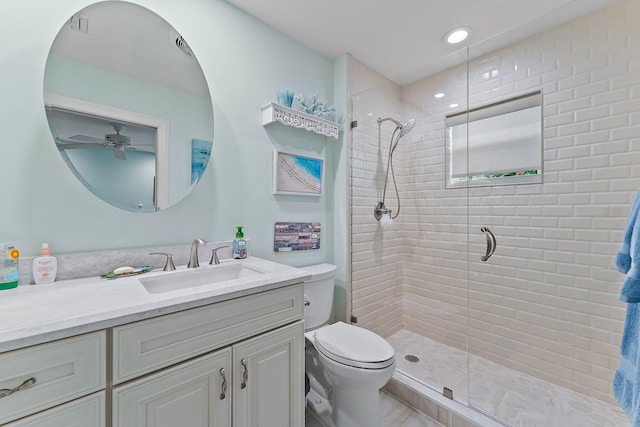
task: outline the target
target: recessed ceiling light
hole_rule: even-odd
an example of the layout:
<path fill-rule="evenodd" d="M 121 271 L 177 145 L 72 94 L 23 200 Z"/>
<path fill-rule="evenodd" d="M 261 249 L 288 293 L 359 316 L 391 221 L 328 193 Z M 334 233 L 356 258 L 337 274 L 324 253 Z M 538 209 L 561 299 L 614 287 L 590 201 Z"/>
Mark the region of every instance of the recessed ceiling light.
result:
<path fill-rule="evenodd" d="M 459 104 L 455 103 L 451 104 L 448 106 L 451 108 L 455 108 L 459 106 Z"/>
<path fill-rule="evenodd" d="M 456 44 L 460 43 L 468 38 L 471 32 L 470 28 L 464 27 L 460 27 L 449 31 L 444 35 L 443 39 L 446 43 L 451 44 Z"/>
<path fill-rule="evenodd" d="M 446 95 L 444 93 L 440 92 L 438 93 L 437 93 L 433 96 L 436 98 L 442 98 Z"/>

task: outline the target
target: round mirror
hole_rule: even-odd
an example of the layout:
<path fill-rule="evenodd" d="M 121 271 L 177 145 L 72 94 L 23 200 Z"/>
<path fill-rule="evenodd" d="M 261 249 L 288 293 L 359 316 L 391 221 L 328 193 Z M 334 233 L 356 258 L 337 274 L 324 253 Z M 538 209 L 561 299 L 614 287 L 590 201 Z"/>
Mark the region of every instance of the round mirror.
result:
<path fill-rule="evenodd" d="M 186 41 L 170 24 L 153 12 L 141 6 L 122 1 L 105 1 L 90 5 L 73 15 L 62 27 L 52 45 L 46 64 L 44 84 L 44 98 L 47 117 L 56 146 L 69 168 L 87 189 L 109 204 L 132 212 L 152 212 L 169 207 L 183 199 L 198 182 L 208 163 L 213 143 L 213 110 L 209 89 L 198 61 Z"/>

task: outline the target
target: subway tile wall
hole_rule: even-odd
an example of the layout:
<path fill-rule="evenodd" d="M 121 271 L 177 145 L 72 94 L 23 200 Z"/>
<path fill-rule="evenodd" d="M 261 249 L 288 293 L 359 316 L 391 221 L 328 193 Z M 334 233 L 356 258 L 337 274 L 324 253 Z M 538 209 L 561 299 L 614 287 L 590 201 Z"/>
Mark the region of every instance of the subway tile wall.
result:
<path fill-rule="evenodd" d="M 640 187 L 640 1 L 626 0 L 508 47 L 471 60 L 466 64 L 403 87 L 388 82 L 353 96 L 353 118 L 359 121 L 352 138 L 352 311 L 360 324 L 385 336 L 403 328 L 592 397 L 612 403 L 611 380 L 618 361 L 625 306 L 616 297 L 624 277 L 612 265 L 633 196 Z M 444 189 L 444 115 L 539 90 L 543 92 L 544 184 L 516 185 L 463 189 Z M 391 228 L 382 228 L 373 217 L 373 208 L 381 196 L 392 124 L 383 124 L 379 139 L 376 118 L 390 116 L 402 121 L 416 117 L 416 129 L 400 141 L 394 156 L 394 171 L 401 197 L 401 212 Z M 489 226 L 498 239 L 498 248 L 490 262 L 480 262 L 486 243 L 480 227 Z M 395 211 L 397 205 L 392 185 L 388 182 L 385 203 Z M 433 98 L 438 91 L 446 94 L 445 98 Z M 479 380 L 470 374 L 470 387 Z"/>

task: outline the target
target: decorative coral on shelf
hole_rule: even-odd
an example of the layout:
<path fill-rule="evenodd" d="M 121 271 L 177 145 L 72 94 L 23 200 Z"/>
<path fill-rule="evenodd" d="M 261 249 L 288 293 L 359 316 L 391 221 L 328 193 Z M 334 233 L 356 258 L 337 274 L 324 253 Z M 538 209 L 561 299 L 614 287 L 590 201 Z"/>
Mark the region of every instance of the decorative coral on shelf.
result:
<path fill-rule="evenodd" d="M 294 93 L 293 91 L 285 90 L 278 90 L 277 93 L 277 102 L 281 105 L 291 108 L 293 103 L 294 97 Z"/>
<path fill-rule="evenodd" d="M 300 106 L 300 110 L 308 114 L 321 118 L 327 118 L 335 112 L 335 108 L 328 105 L 327 101 L 319 98 L 318 93 L 316 93 L 307 99 L 302 94 L 295 96 L 295 100 L 297 101 Z"/>

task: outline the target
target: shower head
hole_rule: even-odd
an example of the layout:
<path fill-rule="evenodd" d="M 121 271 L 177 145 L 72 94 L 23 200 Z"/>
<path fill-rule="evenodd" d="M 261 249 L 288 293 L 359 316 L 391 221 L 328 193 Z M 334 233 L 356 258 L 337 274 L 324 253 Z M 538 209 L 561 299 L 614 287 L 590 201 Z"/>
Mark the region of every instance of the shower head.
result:
<path fill-rule="evenodd" d="M 385 121 L 391 121 L 396 124 L 398 130 L 400 130 L 400 137 L 402 137 L 409 133 L 414 127 L 416 122 L 415 119 L 411 119 L 405 123 L 402 123 L 395 119 L 390 117 L 385 118 L 378 118 L 378 125 Z"/>
<path fill-rule="evenodd" d="M 414 128 L 416 123 L 415 119 L 411 119 L 402 125 L 402 126 L 400 130 L 400 136 L 404 136 L 408 134 Z"/>

